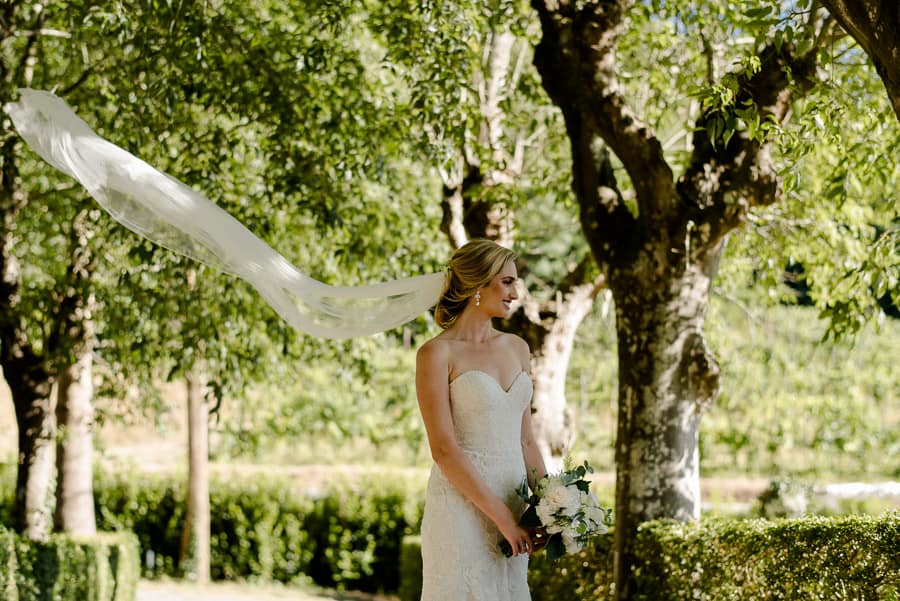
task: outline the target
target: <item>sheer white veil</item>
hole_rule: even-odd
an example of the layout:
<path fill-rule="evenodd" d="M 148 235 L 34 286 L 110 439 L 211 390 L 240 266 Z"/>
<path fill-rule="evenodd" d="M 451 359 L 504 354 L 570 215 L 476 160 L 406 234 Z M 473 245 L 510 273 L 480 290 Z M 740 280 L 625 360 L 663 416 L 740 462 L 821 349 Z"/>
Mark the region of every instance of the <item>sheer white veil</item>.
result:
<path fill-rule="evenodd" d="M 32 149 L 50 164 L 79 181 L 96 201 L 116 220 L 135 232 L 167 248 L 247 281 L 289 323 L 298 330 L 323 338 L 344 338 L 367 335 L 396 327 L 415 318 L 437 302 L 444 286 L 444 273 L 438 273 L 362 286 L 330 286 L 307 276 L 231 216 L 203 195 L 99 136 L 56 95 L 45 91 L 21 89 L 20 101 L 4 106 L 19 133 Z"/>

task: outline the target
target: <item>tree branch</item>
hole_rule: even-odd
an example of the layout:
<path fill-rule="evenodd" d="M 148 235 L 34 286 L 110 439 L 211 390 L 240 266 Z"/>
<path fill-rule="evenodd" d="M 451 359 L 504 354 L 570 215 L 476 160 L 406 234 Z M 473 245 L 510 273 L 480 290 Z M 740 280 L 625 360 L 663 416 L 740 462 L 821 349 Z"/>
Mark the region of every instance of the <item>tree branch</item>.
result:
<path fill-rule="evenodd" d="M 543 36 L 536 49 L 534 61 L 550 97 L 562 109 L 573 144 L 573 156 L 585 167 L 589 162 L 599 136 L 622 162 L 634 186 L 639 209 L 639 220 L 647 227 L 664 222 L 675 209 L 673 173 L 665 159 L 661 143 L 647 125 L 641 122 L 626 105 L 616 77 L 615 49 L 628 3 L 624 0 L 598 0 L 576 4 L 549 0 L 531 0 L 541 19 Z M 627 209 L 623 205 L 614 203 L 605 206 L 609 218 L 602 221 L 609 228 L 618 228 L 630 221 Z M 594 195 L 592 177 L 583 182 L 576 182 L 578 195 Z M 603 202 L 615 201 L 613 197 L 599 199 Z"/>
<path fill-rule="evenodd" d="M 860 45 L 872 61 L 885 86 L 896 116 L 900 121 L 900 4 L 895 0 L 820 0 L 841 25 Z"/>
<path fill-rule="evenodd" d="M 744 222 L 748 207 L 772 204 L 777 200 L 779 183 L 775 167 L 771 158 L 769 141 L 751 138 L 747 131 L 737 131 L 729 138 L 712 139 L 710 132 L 713 120 L 723 118 L 723 110 L 735 110 L 749 105 L 754 108 L 761 123 L 770 120 L 781 123 L 789 113 L 795 95 L 805 93 L 815 83 L 817 54 L 816 48 L 796 57 L 790 44 L 782 44 L 780 48 L 771 43 L 760 54 L 760 70 L 754 74 L 742 73 L 737 75 L 738 90 L 733 105 L 724 109 L 710 106 L 698 119 L 691 162 L 676 186 L 680 197 L 689 208 L 687 217 L 696 224 L 708 223 L 718 230 L 712 233 L 716 239 Z"/>

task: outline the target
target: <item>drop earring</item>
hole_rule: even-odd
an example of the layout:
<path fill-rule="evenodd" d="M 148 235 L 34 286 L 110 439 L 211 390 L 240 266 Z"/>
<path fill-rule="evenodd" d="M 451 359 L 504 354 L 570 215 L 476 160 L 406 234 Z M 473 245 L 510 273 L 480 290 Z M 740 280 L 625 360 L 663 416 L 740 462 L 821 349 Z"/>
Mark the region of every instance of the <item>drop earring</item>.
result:
<path fill-rule="evenodd" d="M 480 306 L 480 297 L 481 299 L 480 291 L 477 291 L 475 295 L 475 304 L 476 306 Z"/>

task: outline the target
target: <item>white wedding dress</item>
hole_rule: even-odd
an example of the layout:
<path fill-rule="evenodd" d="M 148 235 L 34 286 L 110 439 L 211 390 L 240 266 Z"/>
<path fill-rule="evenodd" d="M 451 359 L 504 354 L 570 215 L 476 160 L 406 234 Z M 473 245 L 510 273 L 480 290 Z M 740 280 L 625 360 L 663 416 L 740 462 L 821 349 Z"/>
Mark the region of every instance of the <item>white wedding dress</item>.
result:
<path fill-rule="evenodd" d="M 421 530 L 422 540 L 423 580 L 422 601 L 527 601 L 531 599 L 527 581 L 528 555 L 506 558 L 497 546 L 504 537 L 488 517 L 460 494 L 435 464 L 430 475 Z M 521 445 L 522 412 L 529 409 L 533 390 L 531 381 L 525 372 L 520 372 L 507 391 L 491 375 L 478 370 L 469 370 L 456 377 L 450 384 L 451 410 L 457 441 L 491 489 L 519 516 L 526 506 L 516 492 L 527 475 Z"/>

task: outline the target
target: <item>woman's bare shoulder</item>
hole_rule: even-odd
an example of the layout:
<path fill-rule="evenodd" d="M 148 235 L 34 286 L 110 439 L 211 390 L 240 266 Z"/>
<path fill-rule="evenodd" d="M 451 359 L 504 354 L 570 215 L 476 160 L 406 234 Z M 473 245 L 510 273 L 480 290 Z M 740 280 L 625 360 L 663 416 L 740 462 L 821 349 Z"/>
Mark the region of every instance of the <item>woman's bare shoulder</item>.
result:
<path fill-rule="evenodd" d="M 420 346 L 417 352 L 417 361 L 432 364 L 442 362 L 446 364 L 449 359 L 450 353 L 449 340 L 439 335 L 430 339 Z"/>
<path fill-rule="evenodd" d="M 503 341 L 516 355 L 522 362 L 524 366 L 530 365 L 530 360 L 531 352 L 528 343 L 521 337 L 512 333 L 503 333 Z"/>

